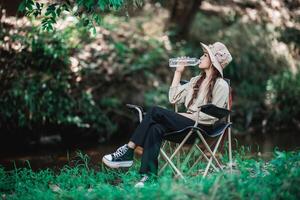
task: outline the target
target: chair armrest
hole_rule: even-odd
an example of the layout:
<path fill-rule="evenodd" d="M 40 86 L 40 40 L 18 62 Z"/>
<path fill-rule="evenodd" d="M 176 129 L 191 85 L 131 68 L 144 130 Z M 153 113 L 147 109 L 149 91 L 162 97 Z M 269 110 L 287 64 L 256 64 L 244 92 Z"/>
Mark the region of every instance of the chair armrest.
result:
<path fill-rule="evenodd" d="M 142 107 L 143 106 L 140 106 L 132 104 L 126 104 L 127 107 L 133 109 L 137 110 L 139 115 L 139 121 L 141 122 L 143 118 L 143 116 L 145 113 Z"/>
<path fill-rule="evenodd" d="M 198 106 L 198 109 L 202 111 L 201 112 L 205 113 L 212 116 L 220 119 L 227 116 L 231 113 L 231 111 L 227 109 L 219 107 L 213 104 L 209 103 L 210 104 L 201 105 L 203 106 Z"/>
<path fill-rule="evenodd" d="M 140 109 L 143 113 L 143 107 L 138 105 L 131 104 L 127 104 L 125 105 L 129 108 L 136 109 Z"/>

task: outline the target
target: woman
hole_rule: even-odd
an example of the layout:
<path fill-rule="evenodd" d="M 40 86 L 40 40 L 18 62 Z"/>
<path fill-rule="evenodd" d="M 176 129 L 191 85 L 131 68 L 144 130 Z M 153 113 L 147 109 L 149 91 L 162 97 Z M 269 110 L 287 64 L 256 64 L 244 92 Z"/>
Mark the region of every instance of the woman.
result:
<path fill-rule="evenodd" d="M 130 167 L 133 163 L 134 150 L 137 145 L 143 147 L 143 153 L 141 163 L 140 174 L 142 174 L 142 179 L 134 186 L 139 187 L 143 187 L 145 182 L 149 179 L 149 175 L 156 175 L 158 166 L 158 156 L 164 133 L 182 129 L 187 126 L 194 125 L 196 120 L 198 120 L 199 126 L 203 128 L 210 128 L 218 119 L 201 112 L 197 117 L 197 110 L 198 106 L 211 103 L 217 106 L 225 108 L 228 102 L 229 88 L 228 84 L 223 78 L 223 69 L 232 61 L 232 56 L 224 44 L 220 41 L 208 46 L 202 43 L 200 43 L 204 53 L 198 66 L 202 71 L 198 76 L 192 77 L 188 83 L 180 85 L 181 76 L 185 68 L 184 65 L 177 67 L 169 92 L 169 100 L 171 104 L 179 103 L 183 103 L 187 109 L 186 113 L 178 113 L 158 106 L 154 106 L 149 109 L 141 122 L 134 132 L 129 142 L 116 150 L 116 152 L 104 156 L 102 160 L 104 164 L 111 168 Z"/>

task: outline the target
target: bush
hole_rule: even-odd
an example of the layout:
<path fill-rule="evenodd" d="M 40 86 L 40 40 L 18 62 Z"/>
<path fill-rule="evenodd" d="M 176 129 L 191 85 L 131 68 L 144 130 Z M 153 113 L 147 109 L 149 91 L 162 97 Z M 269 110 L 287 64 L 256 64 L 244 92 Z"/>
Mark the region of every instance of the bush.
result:
<path fill-rule="evenodd" d="M 268 107 L 269 113 L 268 119 L 269 123 L 273 124 L 282 125 L 279 127 L 289 128 L 300 125 L 300 104 L 299 100 L 300 94 L 300 73 L 294 74 L 290 71 L 286 71 L 282 73 L 277 75 L 276 75 L 269 80 L 267 85 L 267 89 L 268 93 L 267 94 L 266 103 Z"/>
<path fill-rule="evenodd" d="M 70 58 L 73 43 L 70 42 L 71 34 L 74 38 L 76 27 L 71 27 L 67 28 L 63 31 L 57 31 L 52 33 L 42 32 L 34 27 L 15 28 L 6 23 L 1 22 L 1 26 L 0 37 L 3 42 L 0 47 L 1 58 L 0 63 L 2 67 L 0 81 L 1 79 L 0 87 L 1 91 L 0 98 L 0 122 L 1 134 L 9 131 L 14 132 L 15 129 L 22 128 L 32 130 L 41 126 L 73 126 L 87 130 L 91 130 L 100 134 L 104 133 L 108 135 L 115 131 L 116 127 L 107 117 L 105 112 L 100 109 L 99 102 L 95 102 L 93 96 L 88 90 L 84 90 L 76 81 L 77 75 L 70 68 Z"/>

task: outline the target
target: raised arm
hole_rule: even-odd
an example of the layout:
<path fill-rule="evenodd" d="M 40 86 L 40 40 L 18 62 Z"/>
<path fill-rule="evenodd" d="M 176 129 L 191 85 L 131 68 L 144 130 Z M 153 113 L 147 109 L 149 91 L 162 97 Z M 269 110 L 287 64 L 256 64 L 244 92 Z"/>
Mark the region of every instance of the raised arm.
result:
<path fill-rule="evenodd" d="M 175 71 L 174 74 L 172 83 L 170 87 L 178 86 L 180 82 L 182 74 L 183 73 L 179 71 Z"/>
<path fill-rule="evenodd" d="M 173 77 L 172 83 L 169 90 L 169 102 L 172 104 L 174 104 L 178 102 L 181 103 L 184 101 L 184 98 L 186 94 L 186 86 L 187 88 L 188 84 L 181 85 L 180 82 L 182 74 L 185 68 L 184 62 L 181 66 L 177 67 Z"/>

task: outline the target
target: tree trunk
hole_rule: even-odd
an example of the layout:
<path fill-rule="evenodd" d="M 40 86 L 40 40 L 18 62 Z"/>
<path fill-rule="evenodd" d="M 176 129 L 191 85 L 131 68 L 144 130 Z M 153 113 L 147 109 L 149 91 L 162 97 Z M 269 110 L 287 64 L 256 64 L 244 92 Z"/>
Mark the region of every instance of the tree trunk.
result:
<path fill-rule="evenodd" d="M 165 6 L 169 9 L 170 13 L 170 18 L 168 23 L 165 28 L 170 29 L 175 31 L 175 35 L 173 36 L 175 40 L 179 40 L 187 37 L 188 33 L 189 33 L 190 27 L 199 8 L 202 2 L 202 0 L 171 0 L 173 1 L 168 1 L 169 3 Z"/>
<path fill-rule="evenodd" d="M 6 16 L 16 16 L 17 12 L 19 6 L 22 1 L 23 0 L 0 0 L 0 7 L 1 9 L 5 9 L 6 11 Z"/>

